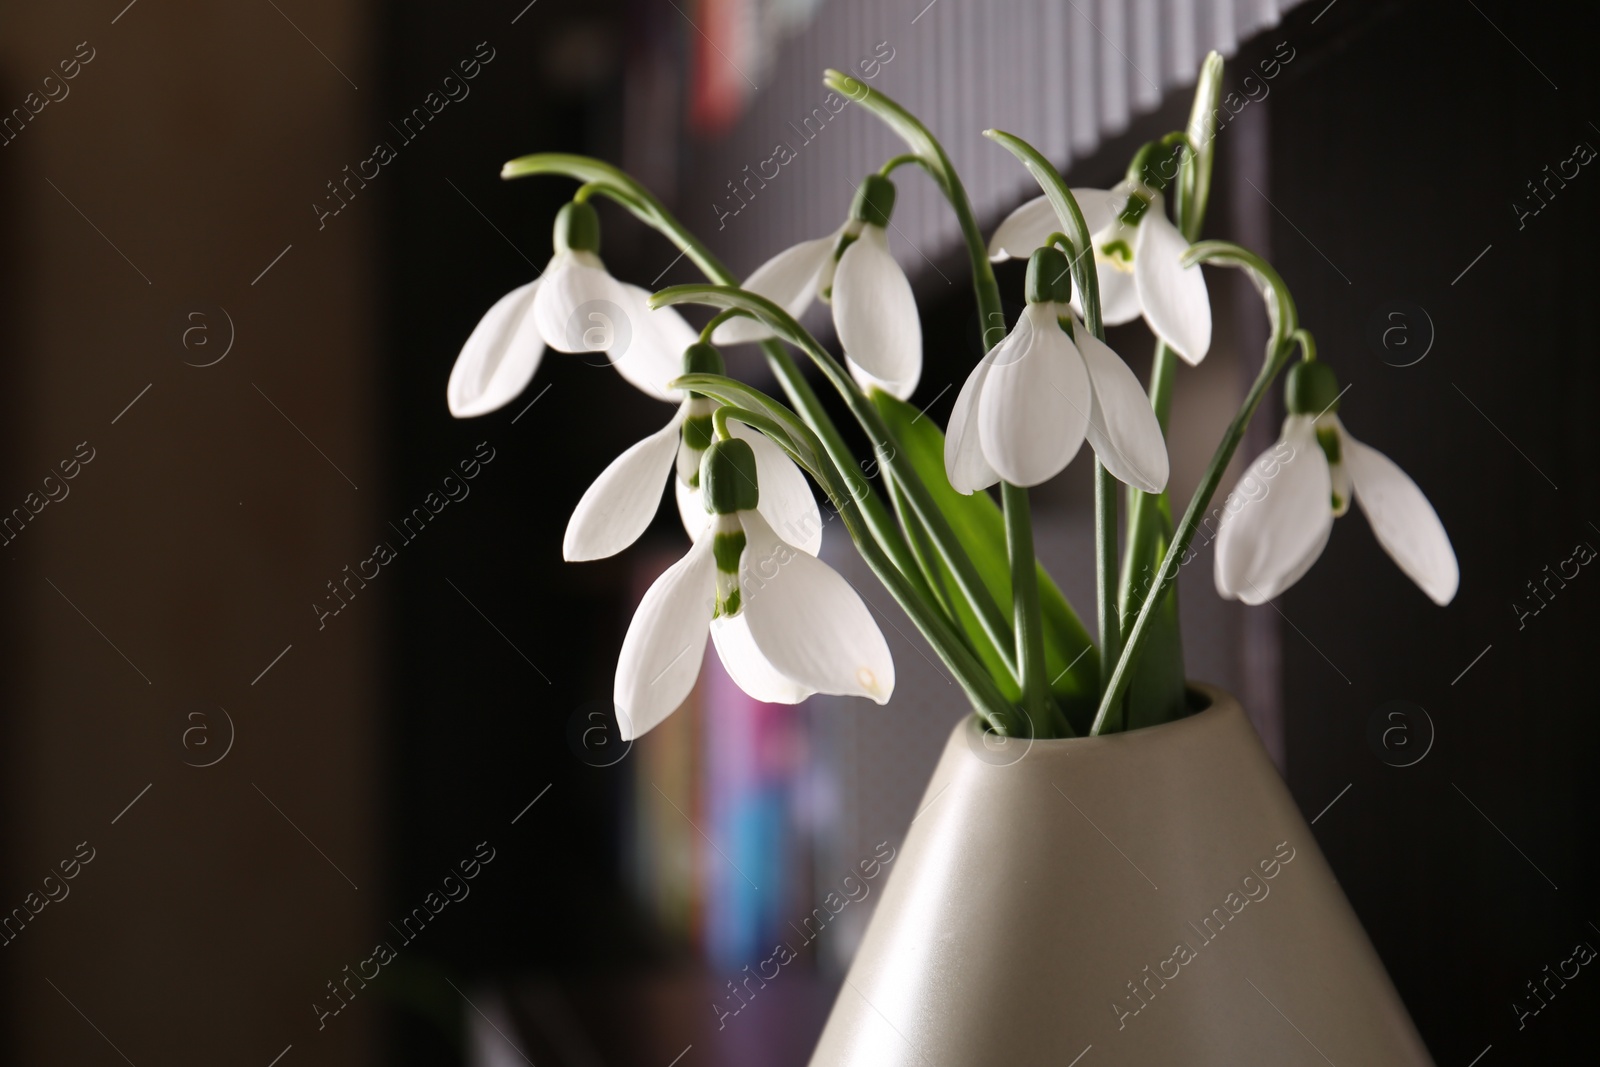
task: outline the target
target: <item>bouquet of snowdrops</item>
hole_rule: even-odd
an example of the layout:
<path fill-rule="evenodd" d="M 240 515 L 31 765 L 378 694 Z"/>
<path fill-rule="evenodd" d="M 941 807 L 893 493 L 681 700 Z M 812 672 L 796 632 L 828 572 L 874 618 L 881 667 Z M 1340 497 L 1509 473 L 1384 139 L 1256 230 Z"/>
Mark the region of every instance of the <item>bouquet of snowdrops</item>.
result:
<path fill-rule="evenodd" d="M 1222 62 L 1214 52 L 1203 66 L 1188 127 L 1142 146 L 1113 189 L 1072 189 L 1032 145 L 996 129 L 985 133 L 1026 167 L 1044 194 L 1013 212 L 986 242 L 942 145 L 900 105 L 849 76 L 828 70 L 825 83 L 887 124 L 908 147 L 863 180 L 840 228 L 776 254 L 741 284 L 649 191 L 618 169 L 588 157 L 539 153 L 507 162 L 501 176 L 562 175 L 581 183 L 554 223 L 554 254 L 542 275 L 496 302 L 468 339 L 449 378 L 448 403 L 457 417 L 478 416 L 506 404 L 528 385 L 547 346 L 562 352 L 606 351 L 625 380 L 675 408 L 665 425 L 615 458 L 578 502 L 563 543 L 567 560 L 606 558 L 628 547 L 650 524 L 668 480 L 692 546 L 645 593 L 622 645 L 613 694 L 623 737 L 639 737 L 675 710 L 694 687 L 709 636 L 731 678 L 756 700 L 794 704 L 817 692 L 890 700 L 896 673 L 886 641 L 860 595 L 818 556 L 824 523 L 807 477 L 818 486 L 865 560 L 956 679 L 989 729 L 1005 736 L 1070 737 L 1143 727 L 1188 713 L 1174 583 L 1225 470 L 1263 396 L 1288 366 L 1283 437 L 1245 475 L 1249 490 L 1230 496 L 1214 541 L 1218 593 L 1255 605 L 1281 594 L 1312 566 L 1352 499 L 1360 503 L 1381 545 L 1431 599 L 1447 604 L 1459 583 L 1452 546 L 1426 497 L 1392 461 L 1347 433 L 1338 415 L 1342 393 L 1276 270 L 1257 254 L 1224 240 L 1200 240 L 1210 187 Z M 986 351 L 960 390 L 944 434 L 908 402 L 919 381 L 923 344 L 913 290 L 886 245 L 898 169 L 920 168 L 952 206 L 969 256 Z M 1211 310 L 1201 264 L 1241 269 L 1262 293 L 1271 330 L 1260 371 L 1176 525 L 1165 493 L 1169 468 L 1165 434 L 1179 360 L 1196 365 L 1211 347 Z M 1088 440 L 1095 465 L 1097 644 L 1035 557 L 1028 490 L 1060 474 Z M 708 279 L 654 293 L 612 278 L 601 261 L 596 195 L 611 199 L 672 241 Z M 809 361 L 871 442 L 882 488 L 872 487 L 800 367 Z M 1143 317 L 1157 339 L 1148 390 L 1106 342 L 1104 328 Z M 788 402 L 727 376 L 719 346 L 759 342 Z M 1026 257 L 1025 311 L 1008 330 L 991 262 Z M 814 299 L 830 304 L 842 362 L 797 321 Z M 674 308 L 684 303 L 716 309 L 698 334 Z M 1125 541 L 1118 551 L 1119 507 L 1126 507 Z"/>

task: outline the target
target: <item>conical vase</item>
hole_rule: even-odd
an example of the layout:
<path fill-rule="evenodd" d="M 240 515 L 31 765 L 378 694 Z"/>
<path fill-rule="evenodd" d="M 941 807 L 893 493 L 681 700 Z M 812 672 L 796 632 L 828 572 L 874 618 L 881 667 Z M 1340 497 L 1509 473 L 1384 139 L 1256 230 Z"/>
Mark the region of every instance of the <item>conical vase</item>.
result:
<path fill-rule="evenodd" d="M 1426 1065 L 1432 1062 L 1378 956 L 1238 701 L 1218 690 L 1196 685 L 1191 694 L 1202 710 L 1171 724 L 1093 738 L 998 742 L 969 718 L 950 736 L 811 1061 L 812 1067 L 1153 1065 Z"/>

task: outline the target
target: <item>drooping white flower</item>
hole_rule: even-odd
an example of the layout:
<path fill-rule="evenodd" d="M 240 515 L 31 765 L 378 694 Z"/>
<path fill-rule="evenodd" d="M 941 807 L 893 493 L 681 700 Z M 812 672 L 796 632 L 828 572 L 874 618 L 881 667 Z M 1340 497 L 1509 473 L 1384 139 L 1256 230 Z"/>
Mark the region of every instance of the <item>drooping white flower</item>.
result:
<path fill-rule="evenodd" d="M 1037 485 L 1055 476 L 1071 461 L 1087 437 L 1100 460 L 1117 479 L 1150 493 L 1164 490 L 1170 465 L 1160 425 L 1136 376 L 1116 354 L 1075 319 L 1068 305 L 1070 270 L 1066 256 L 1056 248 L 1040 248 L 1031 255 L 1028 274 L 1028 306 L 1012 331 L 977 364 L 956 399 L 945 437 L 945 470 L 953 488 L 966 495 L 1004 480 L 1019 486 Z"/>
<path fill-rule="evenodd" d="M 522 392 L 532 378 L 547 346 L 563 352 L 605 352 L 620 374 L 634 386 L 657 399 L 676 399 L 666 384 L 680 373 L 680 356 L 697 334 L 673 308 L 650 309 L 647 290 L 612 278 L 599 257 L 599 219 L 591 205 L 572 202 L 563 207 L 554 226 L 554 254 L 540 277 L 502 297 L 480 320 L 459 354 L 446 387 L 451 414 L 459 418 L 479 416 L 501 408 Z"/>
<path fill-rule="evenodd" d="M 1073 189 L 1094 246 L 1103 322 L 1118 326 L 1143 314 L 1152 331 L 1190 364 L 1200 363 L 1210 347 L 1212 325 L 1207 288 L 1199 265 L 1184 267 L 1178 262 L 1190 244 L 1166 216 L 1162 195 L 1141 183 L 1125 180 L 1109 190 Z M 1062 227 L 1049 201 L 1043 196 L 1022 205 L 1002 222 L 990 242 L 990 256 L 996 260 L 1025 256 L 1046 242 L 1049 235 Z"/>
<path fill-rule="evenodd" d="M 700 463 L 713 434 L 712 415 L 719 404 L 709 397 L 692 394 L 682 402 L 666 426 L 627 449 L 605 469 L 584 494 L 571 517 L 564 538 L 563 553 L 568 562 L 608 558 L 632 544 L 649 525 L 659 506 L 663 479 L 672 478 L 680 517 L 691 540 L 697 540 L 711 522 L 700 484 Z M 820 549 L 823 529 L 819 509 L 802 472 L 786 453 L 765 436 L 735 421 L 729 431 L 752 448 L 762 492 L 758 509 L 786 540 L 814 556 Z M 684 351 L 680 373 L 724 373 L 723 361 L 714 346 L 697 342 Z"/>
<path fill-rule="evenodd" d="M 685 556 L 657 579 L 642 599 L 623 642 L 614 685 L 614 705 L 624 740 L 641 736 L 671 714 L 688 695 L 698 676 L 708 636 L 712 638 L 729 676 L 754 699 L 774 703 L 798 703 L 814 693 L 861 696 L 886 704 L 894 688 L 894 665 L 884 637 L 861 598 L 835 570 L 779 537 L 757 507 L 760 495 L 755 452 L 745 440 L 715 441 L 702 462 L 703 482 L 715 516 Z"/>
<path fill-rule="evenodd" d="M 1338 388 L 1331 372 L 1321 363 L 1300 363 L 1289 374 L 1289 410 L 1278 444 L 1256 459 L 1226 506 L 1216 539 L 1215 584 L 1220 595 L 1254 605 L 1276 598 L 1304 575 L 1326 547 L 1336 517 L 1345 514 L 1353 497 L 1366 515 L 1378 541 L 1395 562 L 1437 605 L 1452 601 L 1459 584 L 1459 568 L 1451 543 L 1434 509 L 1412 479 L 1383 454 L 1352 437 L 1336 415 Z"/>
<path fill-rule="evenodd" d="M 802 242 L 777 254 L 752 273 L 742 287 L 775 302 L 797 319 L 817 297 L 832 304 L 834 325 L 852 373 L 863 387 L 874 386 L 904 400 L 915 390 L 923 365 L 920 322 L 910 282 L 888 249 L 886 231 L 894 206 L 895 188 L 890 180 L 874 174 L 862 179 L 846 223 L 829 236 Z M 764 325 L 753 319 L 735 318 L 719 326 L 712 339 L 720 345 L 765 340 L 773 335 Z"/>

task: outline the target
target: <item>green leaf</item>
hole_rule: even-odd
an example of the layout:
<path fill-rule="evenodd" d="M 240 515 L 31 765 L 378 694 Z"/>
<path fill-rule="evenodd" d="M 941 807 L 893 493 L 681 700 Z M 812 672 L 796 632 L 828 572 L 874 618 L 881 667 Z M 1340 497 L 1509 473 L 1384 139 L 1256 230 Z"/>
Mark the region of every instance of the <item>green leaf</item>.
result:
<path fill-rule="evenodd" d="M 1012 599 L 1002 511 L 987 493 L 960 494 L 949 485 L 944 466 L 944 436 L 936 424 L 913 406 L 875 389 L 871 397 L 917 475 L 921 478 L 979 572 L 980 577 L 999 603 L 1009 604 Z M 1086 729 L 1098 695 L 1099 659 L 1084 625 L 1042 565 L 1037 570 L 1051 692 L 1080 734 Z M 1019 699 L 1021 693 L 970 607 L 961 597 L 952 597 L 958 623 L 1009 700 Z M 953 580 L 940 563 L 941 573 L 947 587 Z"/>
<path fill-rule="evenodd" d="M 953 171 L 942 147 L 922 123 L 903 107 L 881 92 L 876 92 L 860 80 L 833 69 L 824 71 L 824 84 L 875 115 L 897 134 L 930 171 L 948 193 L 952 185 Z"/>
<path fill-rule="evenodd" d="M 743 312 L 769 328 L 774 334 L 797 347 L 807 349 L 814 343 L 808 332 L 783 308 L 759 294 L 732 285 L 687 284 L 667 287 L 651 295 L 648 300 L 652 308 L 691 303 L 712 307 L 722 311 L 729 310 Z"/>
<path fill-rule="evenodd" d="M 1175 720 L 1187 715 L 1187 681 L 1185 677 L 1177 587 L 1175 582 L 1163 597 L 1151 616 L 1143 649 L 1136 661 L 1124 701 L 1125 729 L 1134 729 Z M 1140 574 L 1134 574 L 1133 596 L 1123 610 L 1123 620 L 1131 625 L 1132 613 L 1155 581 L 1155 569 L 1165 557 L 1173 536 L 1170 503 L 1165 493 L 1141 502 L 1145 506 L 1130 509 L 1130 521 L 1150 524 L 1149 539 L 1143 542 L 1151 549 Z"/>
<path fill-rule="evenodd" d="M 1197 82 L 1186 133 L 1192 149 L 1182 165 L 1181 181 L 1185 189 L 1183 218 L 1179 220 L 1180 227 L 1188 241 L 1197 241 L 1209 198 L 1214 158 L 1219 96 L 1221 92 L 1224 63 L 1220 53 L 1212 50 L 1203 63 Z"/>
<path fill-rule="evenodd" d="M 1273 334 L 1268 346 L 1268 353 L 1272 352 L 1294 333 L 1298 326 L 1297 309 L 1291 293 L 1275 269 L 1259 255 L 1231 242 L 1215 240 L 1194 243 L 1179 260 L 1184 267 L 1199 263 L 1234 267 L 1242 270 L 1262 294 Z"/>

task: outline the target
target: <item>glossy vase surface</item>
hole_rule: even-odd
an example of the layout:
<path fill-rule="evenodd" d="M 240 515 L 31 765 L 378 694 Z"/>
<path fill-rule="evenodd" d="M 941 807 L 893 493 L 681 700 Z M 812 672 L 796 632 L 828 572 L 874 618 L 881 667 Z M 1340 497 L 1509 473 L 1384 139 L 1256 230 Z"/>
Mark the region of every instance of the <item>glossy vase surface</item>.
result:
<path fill-rule="evenodd" d="M 1236 700 L 1213 688 L 1195 686 L 1195 698 L 1209 707 L 1175 723 L 1104 737 L 995 744 L 969 717 L 951 734 L 811 1061 L 812 1067 L 1152 1065 L 1426 1065 L 1432 1062 L 1391 981 L 1275 767 Z"/>

